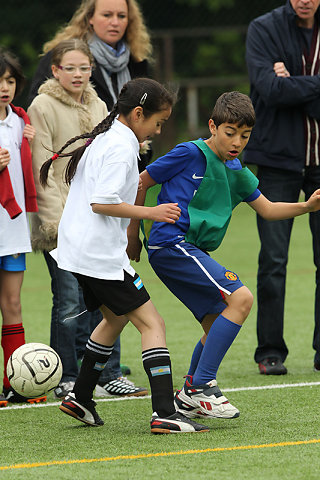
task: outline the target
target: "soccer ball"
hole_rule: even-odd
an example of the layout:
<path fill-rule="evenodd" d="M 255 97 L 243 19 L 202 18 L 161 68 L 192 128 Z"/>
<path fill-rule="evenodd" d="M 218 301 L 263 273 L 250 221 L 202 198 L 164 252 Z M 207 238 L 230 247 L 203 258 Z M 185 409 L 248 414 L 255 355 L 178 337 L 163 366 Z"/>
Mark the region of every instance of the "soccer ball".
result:
<path fill-rule="evenodd" d="M 38 343 L 27 343 L 16 349 L 10 357 L 7 364 L 7 375 L 12 388 L 19 394 L 28 398 L 34 398 L 42 396 L 57 387 L 62 375 L 62 364 L 59 356 L 52 348 L 44 344 Z"/>

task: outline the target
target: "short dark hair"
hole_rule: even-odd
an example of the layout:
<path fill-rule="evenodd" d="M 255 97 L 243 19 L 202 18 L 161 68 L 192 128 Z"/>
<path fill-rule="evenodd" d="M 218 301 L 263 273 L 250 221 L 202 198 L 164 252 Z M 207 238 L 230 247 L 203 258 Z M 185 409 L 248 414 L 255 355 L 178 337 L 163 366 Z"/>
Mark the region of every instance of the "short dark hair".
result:
<path fill-rule="evenodd" d="M 248 96 L 237 91 L 233 91 L 224 93 L 218 98 L 212 112 L 211 118 L 214 122 L 216 127 L 223 123 L 227 123 L 236 124 L 240 127 L 244 125 L 251 127 L 253 127 L 255 123 L 255 112 L 251 100 Z"/>
<path fill-rule="evenodd" d="M 0 47 L 0 76 L 2 77 L 5 73 L 8 70 L 13 78 L 15 78 L 16 82 L 16 90 L 15 95 L 18 95 L 22 91 L 25 84 L 25 78 L 23 74 L 21 66 L 18 58 L 11 52 Z"/>

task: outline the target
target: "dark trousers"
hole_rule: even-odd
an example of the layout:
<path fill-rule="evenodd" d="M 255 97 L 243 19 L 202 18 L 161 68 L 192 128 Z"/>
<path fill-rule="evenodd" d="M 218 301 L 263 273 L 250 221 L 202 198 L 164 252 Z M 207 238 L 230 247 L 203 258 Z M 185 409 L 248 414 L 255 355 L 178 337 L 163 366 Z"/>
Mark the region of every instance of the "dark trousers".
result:
<path fill-rule="evenodd" d="M 261 245 L 259 257 L 259 263 L 257 285 L 257 293 L 258 307 L 257 324 L 258 346 L 254 356 L 256 363 L 268 357 L 277 357 L 284 361 L 289 353 L 283 335 L 283 324 L 286 277 L 286 271 L 290 238 L 293 223 L 293 219 L 277 221 L 266 221 L 257 215 L 257 222 Z M 272 202 L 297 202 L 301 189 L 305 194 L 306 201 L 316 189 L 320 187 L 320 167 L 307 167 L 303 172 L 294 172 L 280 169 L 265 167 L 258 167 L 259 189 Z M 320 363 L 320 212 L 309 213 L 309 225 L 311 230 L 313 242 L 314 263 L 316 267 L 315 318 L 315 323 L 313 347 L 316 352 L 315 360 Z"/>

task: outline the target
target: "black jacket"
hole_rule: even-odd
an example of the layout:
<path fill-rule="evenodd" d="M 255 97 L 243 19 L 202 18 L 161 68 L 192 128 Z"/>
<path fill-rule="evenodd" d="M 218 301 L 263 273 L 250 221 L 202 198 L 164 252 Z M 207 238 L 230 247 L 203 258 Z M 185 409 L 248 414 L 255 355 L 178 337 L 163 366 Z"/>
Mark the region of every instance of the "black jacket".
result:
<path fill-rule="evenodd" d="M 247 34 L 246 51 L 246 58 L 250 81 L 250 94 L 256 113 L 257 120 L 244 154 L 244 161 L 249 164 L 262 165 L 296 171 L 300 171 L 304 168 L 305 154 L 304 114 L 320 120 L 320 76 L 302 76 L 302 48 L 299 31 L 296 21 L 296 14 L 288 0 L 286 4 L 252 21 L 249 26 Z M 276 77 L 273 68 L 274 62 L 283 62 L 290 73 L 290 78 Z M 315 14 L 319 25 L 320 7 Z"/>
<path fill-rule="evenodd" d="M 38 92 L 38 90 L 41 84 L 48 78 L 52 77 L 51 66 L 51 51 L 50 51 L 42 57 L 39 62 L 38 67 L 32 81 L 28 99 L 30 104 Z M 95 62 L 95 66 L 92 72 L 92 75 L 90 80 L 94 87 L 98 95 L 107 105 L 108 111 L 112 109 L 114 103 L 111 95 L 106 85 L 99 65 Z M 128 66 L 131 78 L 142 77 L 148 76 L 148 63 L 146 59 L 140 62 L 135 62 L 131 56 L 130 58 Z"/>

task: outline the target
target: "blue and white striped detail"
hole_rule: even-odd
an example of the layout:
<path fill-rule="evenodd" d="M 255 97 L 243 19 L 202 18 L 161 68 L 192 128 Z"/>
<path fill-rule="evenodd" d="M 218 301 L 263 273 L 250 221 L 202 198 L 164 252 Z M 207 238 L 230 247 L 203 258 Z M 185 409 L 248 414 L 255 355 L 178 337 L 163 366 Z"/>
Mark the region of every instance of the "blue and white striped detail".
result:
<path fill-rule="evenodd" d="M 143 286 L 143 283 L 140 277 L 138 277 L 134 282 L 134 284 L 139 291 Z"/>
<path fill-rule="evenodd" d="M 155 376 L 171 374 L 171 370 L 169 365 L 165 365 L 167 366 L 161 366 L 150 368 L 150 372 L 153 377 Z"/>
<path fill-rule="evenodd" d="M 102 371 L 104 368 L 106 364 L 106 362 L 104 363 L 96 362 L 94 366 L 94 369 L 100 371 Z"/>

